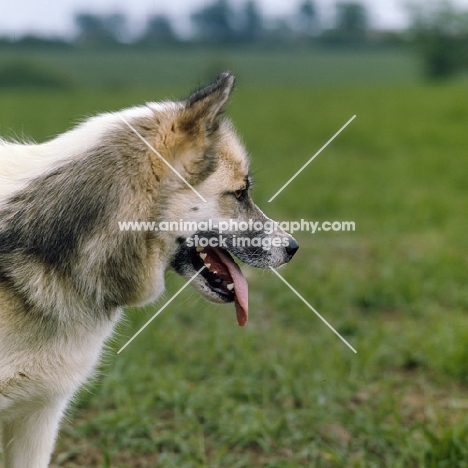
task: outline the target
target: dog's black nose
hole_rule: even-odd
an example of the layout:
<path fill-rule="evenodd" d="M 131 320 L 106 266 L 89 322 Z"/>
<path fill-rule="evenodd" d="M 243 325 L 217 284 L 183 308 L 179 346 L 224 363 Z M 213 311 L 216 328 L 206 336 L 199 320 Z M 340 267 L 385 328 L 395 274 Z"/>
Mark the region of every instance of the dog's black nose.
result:
<path fill-rule="evenodd" d="M 286 253 L 287 253 L 289 258 L 288 261 L 292 258 L 297 251 L 299 247 L 299 245 L 295 239 L 293 238 L 291 238 L 287 247 L 285 247 Z"/>

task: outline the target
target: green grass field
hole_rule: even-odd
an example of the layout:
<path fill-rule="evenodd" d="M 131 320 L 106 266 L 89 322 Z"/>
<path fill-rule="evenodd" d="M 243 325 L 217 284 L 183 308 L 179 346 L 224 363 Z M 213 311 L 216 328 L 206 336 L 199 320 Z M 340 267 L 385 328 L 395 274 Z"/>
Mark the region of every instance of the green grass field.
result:
<path fill-rule="evenodd" d="M 221 70 L 233 69 L 243 85 L 290 85 L 334 84 L 405 83 L 414 82 L 420 74 L 420 63 L 411 52 L 403 49 L 363 50 L 354 51 L 331 48 L 288 48 L 283 50 L 255 48 L 235 48 L 229 49 L 193 47 L 189 49 L 141 50 L 137 49 L 102 51 L 81 50 L 75 51 L 26 51 L 6 50 L 0 51 L 0 70 L 6 64 L 19 62 L 32 64 L 68 79 L 72 85 L 120 91 L 125 88 L 144 87 L 178 86 L 186 90 L 187 85 L 193 86 L 210 79 Z"/>
<path fill-rule="evenodd" d="M 283 220 L 356 221 L 355 233 L 299 233 L 300 252 L 280 273 L 358 350 L 355 355 L 271 273 L 242 267 L 250 283 L 250 322 L 244 330 L 236 326 L 233 307 L 209 305 L 189 288 L 118 357 L 116 352 L 184 282 L 174 274 L 167 274 L 167 291 L 154 307 L 130 312 L 109 347 L 100 376 L 79 396 L 60 435 L 53 466 L 131 468 L 156 466 L 184 468 L 417 467 L 449 468 L 468 467 L 468 277 L 466 241 L 468 117 L 467 86 L 462 83 L 443 86 L 422 85 L 413 80 L 376 80 L 374 85 L 315 82 L 314 87 L 299 79 L 293 84 L 274 76 L 266 87 L 250 78 L 240 83 L 228 110 L 251 153 L 255 181 L 253 197 L 270 216 Z M 4 136 L 30 136 L 40 141 L 67 129 L 79 116 L 188 92 L 194 81 L 187 73 L 171 86 L 164 82 L 160 88 L 76 89 L 67 93 L 28 91 L 0 91 L 0 133 Z M 358 117 L 329 148 L 270 205 L 267 200 L 355 113 Z"/>

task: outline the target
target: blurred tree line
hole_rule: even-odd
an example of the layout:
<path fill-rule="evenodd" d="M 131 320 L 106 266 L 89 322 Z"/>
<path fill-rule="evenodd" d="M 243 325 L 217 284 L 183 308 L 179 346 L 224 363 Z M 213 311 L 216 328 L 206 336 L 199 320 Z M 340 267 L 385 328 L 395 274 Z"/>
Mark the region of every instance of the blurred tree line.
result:
<path fill-rule="evenodd" d="M 192 31 L 189 37 L 182 38 L 178 33 L 171 18 L 167 15 L 157 14 L 149 17 L 145 28 L 141 35 L 132 41 L 132 45 L 161 45 L 181 43 L 238 44 L 268 42 L 272 41 L 280 42 L 286 38 L 292 39 L 301 35 L 311 37 L 317 35 L 320 29 L 317 11 L 315 4 L 312 0 L 305 0 L 301 5 L 292 19 L 272 22 L 263 15 L 255 0 L 247 0 L 239 7 L 235 7 L 233 0 L 211 0 L 211 2 L 193 12 L 190 16 Z M 128 36 L 128 23 L 122 15 L 97 15 L 85 13 L 76 15 L 75 21 L 78 31 L 77 41 L 79 44 L 100 45 L 125 43 Z"/>
<path fill-rule="evenodd" d="M 182 35 L 175 20 L 167 15 L 159 14 L 149 16 L 144 27 L 137 35 L 133 34 L 127 17 L 121 13 L 102 15 L 86 12 L 76 14 L 74 18 L 77 33 L 73 41 L 58 39 L 45 39 L 29 36 L 16 40 L 0 39 L 0 46 L 63 48 L 84 47 L 138 47 L 185 46 L 193 44 L 228 45 L 267 45 L 317 44 L 328 46 L 363 47 L 385 45 L 411 45 L 423 56 L 427 76 L 438 79 L 448 77 L 468 67 L 468 12 L 454 5 L 451 0 L 414 0 L 406 6 L 411 26 L 405 31 L 384 31 L 373 29 L 367 7 L 358 0 L 339 0 L 335 5 L 333 19 L 325 21 L 321 13 L 318 0 L 301 0 L 292 15 L 285 17 L 271 17 L 264 14 L 255 0 L 245 0 L 241 3 L 233 0 L 207 0 L 207 4 L 190 14 L 191 31 Z"/>
<path fill-rule="evenodd" d="M 191 31 L 187 34 L 179 34 L 177 21 L 167 15 L 162 14 L 150 15 L 142 31 L 136 37 L 131 31 L 128 17 L 122 13 L 100 14 L 82 12 L 75 15 L 74 20 L 77 33 L 70 45 L 104 47 L 123 45 L 132 46 L 157 46 L 171 44 L 187 44 L 198 43 L 221 44 L 277 43 L 300 41 L 318 41 L 343 43 L 357 41 L 365 41 L 370 28 L 369 17 L 365 6 L 356 1 L 338 2 L 335 7 L 335 16 L 331 25 L 325 25 L 315 0 L 302 0 L 293 14 L 287 17 L 275 17 L 267 16 L 263 13 L 255 0 L 246 0 L 242 3 L 231 0 L 207 0 L 207 4 L 190 14 Z M 66 45 L 66 41 L 54 40 L 28 36 L 13 42 L 19 45 L 33 46 L 47 43 L 48 47 Z"/>

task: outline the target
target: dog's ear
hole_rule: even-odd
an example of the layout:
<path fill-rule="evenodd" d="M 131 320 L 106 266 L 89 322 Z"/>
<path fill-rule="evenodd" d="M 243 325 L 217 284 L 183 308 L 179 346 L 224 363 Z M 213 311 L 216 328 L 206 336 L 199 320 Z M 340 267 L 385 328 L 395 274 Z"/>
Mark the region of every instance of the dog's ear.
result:
<path fill-rule="evenodd" d="M 232 92 L 235 81 L 235 76 L 225 71 L 213 83 L 197 91 L 188 97 L 184 102 L 184 110 L 179 122 L 181 130 L 191 133 L 202 131 L 204 130 L 209 133 L 215 131 L 218 127 L 225 106 Z"/>

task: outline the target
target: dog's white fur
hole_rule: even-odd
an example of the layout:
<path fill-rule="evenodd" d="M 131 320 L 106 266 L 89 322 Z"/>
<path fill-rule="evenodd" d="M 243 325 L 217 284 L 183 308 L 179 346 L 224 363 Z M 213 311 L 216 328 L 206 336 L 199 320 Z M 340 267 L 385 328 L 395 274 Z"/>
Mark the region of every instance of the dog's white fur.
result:
<path fill-rule="evenodd" d="M 88 378 L 98 362 L 103 340 L 107 339 L 112 331 L 115 322 L 109 322 L 91 330 L 84 326 L 79 330 L 76 326 L 70 334 L 57 339 L 52 354 L 49 348 L 32 350 L 33 355 L 16 354 L 16 341 L 25 339 L 24 330 L 18 330 L 19 333 L 6 335 L 2 332 L 2 325 L 0 321 L 0 356 L 10 356 L 10 362 L 3 362 L 0 371 L 0 382 L 6 387 L 11 380 L 18 382 L 18 376 L 14 374 L 17 369 L 25 369 L 19 376 L 23 378 L 13 395 L 2 395 L 0 385 L 0 415 L 4 420 L 3 434 L 4 446 L 8 449 L 5 454 L 5 467 L 10 468 L 42 468 L 47 466 L 57 433 L 59 422 L 71 396 Z M 41 374 L 41 387 L 32 377 Z M 21 401 L 21 406 L 11 404 L 12 398 Z M 0 302 L 4 299 L 0 293 Z"/>

